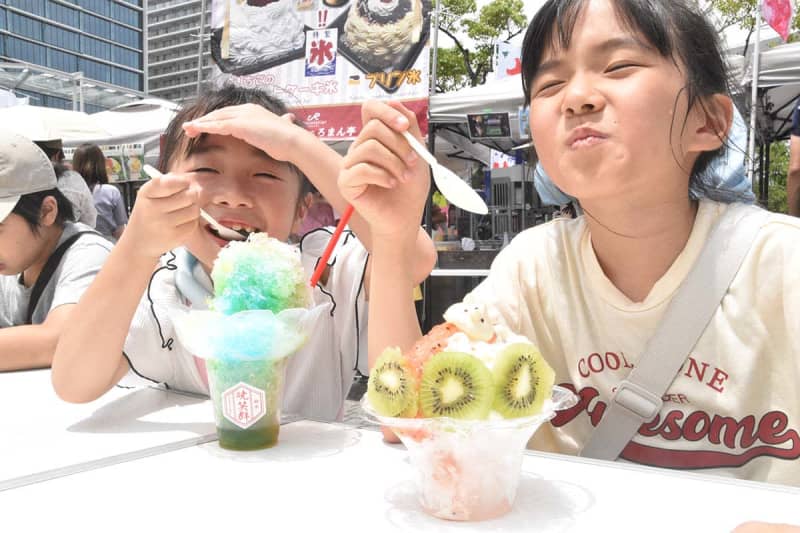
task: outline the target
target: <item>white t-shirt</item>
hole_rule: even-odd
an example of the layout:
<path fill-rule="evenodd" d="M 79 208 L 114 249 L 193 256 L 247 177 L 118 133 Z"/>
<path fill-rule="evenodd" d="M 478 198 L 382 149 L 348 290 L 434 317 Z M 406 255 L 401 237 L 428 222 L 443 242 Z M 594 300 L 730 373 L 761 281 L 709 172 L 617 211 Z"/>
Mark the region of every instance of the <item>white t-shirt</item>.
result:
<path fill-rule="evenodd" d="M 345 399 L 353 381 L 355 366 L 366 367 L 367 310 L 364 293 L 363 280 L 368 257 L 367 251 L 350 232 L 344 232 L 340 240 L 340 246 L 326 286 L 314 289 L 315 305 L 323 306 L 320 323 L 315 325 L 305 346 L 291 357 L 288 363 L 282 408 L 284 412 L 322 420 L 341 419 Z M 175 332 L 170 314 L 177 310 L 205 308 L 205 302 L 212 294 L 211 280 L 196 260 L 184 249 L 178 249 L 163 256 L 135 313 L 124 348 L 131 370 L 121 384 L 132 385 L 144 378 L 150 382 L 162 383 L 173 389 L 208 395 L 206 379 L 195 358 L 181 343 Z M 306 235 L 300 245 L 302 263 L 309 278 L 332 233 L 330 228 L 322 228 Z"/>
<path fill-rule="evenodd" d="M 648 465 L 691 470 L 767 482 L 800 485 L 800 349 L 800 219 L 773 214 L 762 229 L 716 313 L 665 396 L 663 408 L 656 419 L 643 425 L 621 455 L 621 459 Z M 489 277 L 471 294 L 497 312 L 499 322 L 532 340 L 556 371 L 556 383 L 572 388 L 581 397 L 577 407 L 559 413 L 554 420 L 539 430 L 530 444 L 536 448 L 577 455 L 600 418 L 616 386 L 626 377 L 656 329 L 668 305 L 697 258 L 715 221 L 729 206 L 702 199 L 690 238 L 681 254 L 643 302 L 633 303 L 612 284 L 599 265 L 584 218 L 558 220 L 523 232 L 494 260 Z"/>
<path fill-rule="evenodd" d="M 91 228 L 83 224 L 67 222 L 57 243 L 56 248 L 78 232 L 91 232 L 80 236 L 65 252 L 59 264 L 42 292 L 32 315 L 32 324 L 42 324 L 51 310 L 66 304 L 76 304 L 99 272 L 111 250 L 111 244 Z M 16 326 L 25 324 L 33 286 L 27 288 L 21 283 L 19 274 L 14 276 L 0 276 L 0 327 Z M 79 316 L 72 319 L 79 320 Z"/>
<path fill-rule="evenodd" d="M 75 221 L 94 228 L 96 224 L 97 212 L 92 194 L 82 176 L 77 172 L 70 170 L 66 170 L 58 179 L 57 187 L 72 204 L 75 217 Z"/>

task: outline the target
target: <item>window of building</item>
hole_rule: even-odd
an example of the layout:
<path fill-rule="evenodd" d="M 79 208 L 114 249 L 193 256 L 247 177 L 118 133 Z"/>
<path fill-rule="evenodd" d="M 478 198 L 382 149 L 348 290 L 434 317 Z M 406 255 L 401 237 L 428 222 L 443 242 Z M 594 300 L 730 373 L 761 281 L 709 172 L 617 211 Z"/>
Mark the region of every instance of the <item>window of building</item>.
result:
<path fill-rule="evenodd" d="M 112 83 L 123 87 L 127 87 L 136 90 L 141 90 L 142 77 L 140 74 L 132 72 L 116 67 L 112 67 Z"/>
<path fill-rule="evenodd" d="M 48 19 L 55 21 L 77 28 L 79 27 L 80 21 L 79 11 L 55 2 L 51 0 L 47 0 L 46 7 L 46 15 Z"/>
<path fill-rule="evenodd" d="M 6 29 L 6 10 L 4 9 L 0 9 L 0 29 Z"/>
<path fill-rule="evenodd" d="M 31 13 L 42 16 L 45 16 L 45 7 L 44 0 L 6 0 L 7 5 L 12 6 Z"/>
<path fill-rule="evenodd" d="M 77 55 L 72 54 L 53 49 L 47 49 L 47 66 L 59 70 L 70 73 L 75 73 L 78 69 Z"/>
<path fill-rule="evenodd" d="M 132 26 L 139 27 L 140 23 L 140 11 L 134 9 L 117 3 L 112 3 L 111 8 L 111 17 L 118 21 Z"/>
<path fill-rule="evenodd" d="M 141 53 L 114 45 L 111 45 L 112 51 L 112 60 L 117 63 L 123 65 L 138 69 L 142 69 Z"/>
<path fill-rule="evenodd" d="M 80 52 L 80 43 L 79 34 L 73 32 L 59 27 L 48 24 L 44 24 L 43 32 L 44 38 L 44 42 L 58 47 L 78 52 Z"/>
<path fill-rule="evenodd" d="M 6 55 L 13 58 L 32 63 L 39 64 L 44 64 L 46 59 L 45 56 L 46 49 L 44 46 L 10 36 L 6 36 Z"/>
<path fill-rule="evenodd" d="M 86 33 L 109 39 L 112 38 L 111 32 L 112 26 L 111 22 L 89 14 L 87 13 L 81 13 L 81 29 Z"/>
<path fill-rule="evenodd" d="M 78 59 L 78 69 L 83 72 L 85 77 L 96 80 L 111 83 L 111 66 L 82 57 Z"/>
<path fill-rule="evenodd" d="M 113 27 L 113 35 L 109 37 L 114 41 L 120 44 L 134 48 L 141 49 L 141 32 L 114 24 Z"/>
<path fill-rule="evenodd" d="M 111 47 L 113 45 L 85 35 L 81 35 L 80 38 L 81 48 L 81 52 L 85 55 L 110 61 L 112 60 Z"/>
<path fill-rule="evenodd" d="M 104 16 L 110 16 L 111 8 L 111 3 L 107 0 L 78 0 L 77 4 L 85 9 Z"/>
<path fill-rule="evenodd" d="M 42 41 L 42 23 L 39 21 L 13 12 L 8 14 L 8 26 L 9 31 L 15 34 Z"/>

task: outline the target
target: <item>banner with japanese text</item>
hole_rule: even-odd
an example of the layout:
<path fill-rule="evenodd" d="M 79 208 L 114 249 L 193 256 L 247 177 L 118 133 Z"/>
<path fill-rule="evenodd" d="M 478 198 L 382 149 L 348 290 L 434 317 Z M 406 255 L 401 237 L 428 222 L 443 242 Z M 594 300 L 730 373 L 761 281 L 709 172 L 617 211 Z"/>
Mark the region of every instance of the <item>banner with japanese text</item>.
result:
<path fill-rule="evenodd" d="M 402 102 L 416 113 L 424 134 L 427 128 L 429 73 L 430 0 L 213 0 L 211 48 L 213 58 L 222 73 L 220 80 L 230 79 L 241 86 L 266 88 L 283 100 L 296 116 L 321 138 L 331 141 L 353 139 L 361 130 L 361 104 L 368 99 L 389 99 Z"/>

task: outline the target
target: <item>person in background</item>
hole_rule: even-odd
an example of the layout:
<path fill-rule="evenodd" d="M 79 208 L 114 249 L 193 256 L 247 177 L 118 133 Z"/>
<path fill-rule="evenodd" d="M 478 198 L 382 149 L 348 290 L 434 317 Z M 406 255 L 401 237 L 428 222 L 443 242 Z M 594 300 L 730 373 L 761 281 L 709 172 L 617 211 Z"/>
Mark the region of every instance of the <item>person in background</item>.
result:
<path fill-rule="evenodd" d="M 88 144 L 82 144 L 77 148 L 73 157 L 73 168 L 82 176 L 92 193 L 98 214 L 97 218 L 96 229 L 114 243 L 120 237 L 128 221 L 126 206 L 119 189 L 109 184 L 105 165 L 106 159 L 98 145 Z"/>
<path fill-rule="evenodd" d="M 0 371 L 46 367 L 50 365 L 60 336 L 68 325 L 74 326 L 73 309 L 109 254 L 112 245 L 85 224 L 74 223 L 71 203 L 57 187 L 57 179 L 51 161 L 28 139 L 13 133 L 0 131 Z"/>
<path fill-rule="evenodd" d="M 798 98 L 793 115 L 792 127 L 790 137 L 790 160 L 787 181 L 788 213 L 793 216 L 800 217 L 800 98 Z"/>
<path fill-rule="evenodd" d="M 92 194 L 82 176 L 78 173 L 68 168 L 64 163 L 65 157 L 61 138 L 56 140 L 34 140 L 35 144 L 42 150 L 53 163 L 58 181 L 58 188 L 71 203 L 75 221 L 94 228 L 96 223 L 97 213 Z"/>
<path fill-rule="evenodd" d="M 311 231 L 322 227 L 335 226 L 336 222 L 333 209 L 331 205 L 316 189 L 311 192 L 311 201 L 307 212 L 300 225 L 299 234 L 301 237 Z"/>

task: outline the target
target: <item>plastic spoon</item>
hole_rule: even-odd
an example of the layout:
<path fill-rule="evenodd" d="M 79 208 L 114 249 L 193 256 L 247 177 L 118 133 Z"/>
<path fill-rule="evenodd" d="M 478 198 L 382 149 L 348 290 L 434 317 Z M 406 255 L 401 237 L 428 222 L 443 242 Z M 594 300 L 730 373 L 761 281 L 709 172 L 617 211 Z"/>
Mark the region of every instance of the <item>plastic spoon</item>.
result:
<path fill-rule="evenodd" d="M 407 131 L 403 131 L 403 135 L 414 150 L 431 166 L 433 179 L 440 192 L 451 202 L 461 208 L 477 214 L 488 214 L 488 208 L 482 198 L 474 191 L 472 187 L 451 171 L 439 163 L 422 144 Z"/>
<path fill-rule="evenodd" d="M 222 225 L 202 209 L 200 209 L 200 216 L 215 229 L 221 238 L 228 240 L 246 240 L 247 236 L 247 232 L 242 232 L 228 228 Z M 159 178 L 164 176 L 159 171 L 150 165 L 144 165 L 143 168 L 146 173 L 152 178 Z"/>

